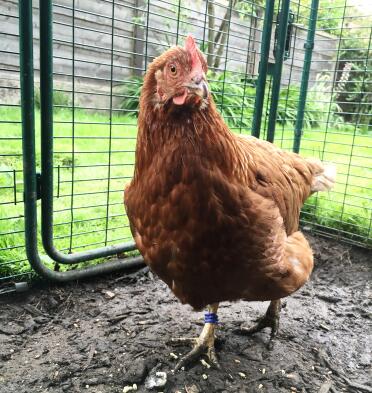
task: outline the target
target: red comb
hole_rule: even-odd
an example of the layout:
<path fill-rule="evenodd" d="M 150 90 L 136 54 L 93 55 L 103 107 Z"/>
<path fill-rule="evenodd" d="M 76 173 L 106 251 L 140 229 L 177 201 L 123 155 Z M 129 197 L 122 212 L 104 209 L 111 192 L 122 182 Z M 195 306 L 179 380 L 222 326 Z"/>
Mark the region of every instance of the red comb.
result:
<path fill-rule="evenodd" d="M 188 52 L 192 53 L 192 52 L 196 51 L 196 43 L 194 37 L 192 35 L 188 35 L 185 41 L 185 48 Z"/>
<path fill-rule="evenodd" d="M 192 61 L 192 68 L 197 70 L 202 69 L 202 65 L 198 54 L 197 47 L 194 37 L 192 35 L 188 35 L 185 41 L 185 47 L 186 51 L 190 53 Z"/>

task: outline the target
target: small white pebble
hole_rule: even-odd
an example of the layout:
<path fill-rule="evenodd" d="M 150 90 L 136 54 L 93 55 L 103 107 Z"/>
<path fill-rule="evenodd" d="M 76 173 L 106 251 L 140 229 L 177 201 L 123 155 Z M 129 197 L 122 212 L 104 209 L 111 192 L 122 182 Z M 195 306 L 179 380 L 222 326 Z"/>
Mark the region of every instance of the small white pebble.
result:
<path fill-rule="evenodd" d="M 126 385 L 123 389 L 122 393 L 127 393 L 131 391 L 133 391 L 133 387 L 129 385 L 127 387 Z"/>
<path fill-rule="evenodd" d="M 134 391 L 136 391 L 138 389 L 137 384 L 133 384 L 132 386 Z"/>
<path fill-rule="evenodd" d="M 104 297 L 109 300 L 114 298 L 117 295 L 114 292 L 110 291 L 103 291 Z"/>
<path fill-rule="evenodd" d="M 178 356 L 174 353 L 171 352 L 169 355 L 170 355 L 170 357 L 176 360 L 178 359 Z"/>
<path fill-rule="evenodd" d="M 241 364 L 239 363 L 241 363 L 239 359 L 234 359 L 235 363 Z"/>
<path fill-rule="evenodd" d="M 258 387 L 258 389 L 262 389 L 263 388 L 263 384 L 259 384 Z"/>
<path fill-rule="evenodd" d="M 206 374 L 202 374 L 202 378 L 205 380 L 209 379 L 208 378 L 208 375 Z"/>
<path fill-rule="evenodd" d="M 315 367 L 313 366 L 310 367 L 312 368 L 310 369 L 315 370 Z"/>
<path fill-rule="evenodd" d="M 208 370 L 211 366 L 203 359 L 200 360 L 200 361 L 202 365 L 208 368 Z"/>
<path fill-rule="evenodd" d="M 84 388 L 89 389 L 89 385 L 88 384 L 84 386 L 86 387 Z"/>
<path fill-rule="evenodd" d="M 264 367 L 262 370 L 262 374 L 265 374 L 266 373 L 266 369 Z"/>
<path fill-rule="evenodd" d="M 282 369 L 281 371 L 282 375 L 285 375 L 285 370 Z"/>
<path fill-rule="evenodd" d="M 246 379 L 246 374 L 242 372 L 239 372 L 238 374 L 242 379 Z"/>
<path fill-rule="evenodd" d="M 327 374 L 332 374 L 332 371 L 328 371 Z"/>

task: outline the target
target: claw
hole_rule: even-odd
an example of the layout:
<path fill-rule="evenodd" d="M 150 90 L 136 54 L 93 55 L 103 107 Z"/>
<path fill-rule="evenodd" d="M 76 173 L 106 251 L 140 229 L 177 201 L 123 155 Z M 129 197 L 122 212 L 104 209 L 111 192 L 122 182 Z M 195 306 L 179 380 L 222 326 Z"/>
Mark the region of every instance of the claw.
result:
<path fill-rule="evenodd" d="M 278 332 L 279 325 L 280 301 L 281 300 L 272 301 L 265 315 L 257 320 L 257 323 L 251 327 L 240 326 L 235 332 L 242 335 L 250 335 L 262 330 L 267 327 L 271 329 L 270 340 L 268 344 L 268 348 L 272 349 L 273 345 L 273 341 L 276 336 Z"/>
<path fill-rule="evenodd" d="M 219 370 L 221 368 L 217 357 L 214 345 L 215 339 L 214 332 L 215 328 L 215 324 L 210 323 L 206 323 L 201 334 L 198 338 L 173 338 L 170 340 L 170 344 L 179 345 L 186 344 L 190 344 L 190 343 L 194 345 L 193 349 L 180 359 L 176 366 L 174 370 L 175 372 L 188 365 L 195 362 L 199 358 L 204 354 L 208 359 L 210 364 Z"/>
<path fill-rule="evenodd" d="M 210 365 L 218 369 L 222 369 L 218 361 L 214 346 L 209 347 L 203 344 L 196 344 L 193 349 L 181 358 L 175 367 L 174 372 L 176 372 L 194 362 L 203 355 L 206 355 L 209 361 Z M 196 340 L 198 339 L 193 339 Z"/>
<path fill-rule="evenodd" d="M 177 345 L 192 344 L 196 345 L 197 343 L 197 338 L 190 338 L 184 337 L 180 337 L 178 338 L 171 338 L 171 341 L 170 339 L 169 344 L 177 346 Z"/>

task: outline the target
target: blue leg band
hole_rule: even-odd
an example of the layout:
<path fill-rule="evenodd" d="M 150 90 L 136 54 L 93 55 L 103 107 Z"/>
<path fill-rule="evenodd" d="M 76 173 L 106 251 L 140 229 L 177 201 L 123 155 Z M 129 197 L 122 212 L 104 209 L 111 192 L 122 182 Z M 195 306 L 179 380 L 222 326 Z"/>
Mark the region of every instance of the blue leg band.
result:
<path fill-rule="evenodd" d="M 215 313 L 211 313 L 207 312 L 206 314 L 205 312 L 205 317 L 204 319 L 205 323 L 209 323 L 218 324 L 218 315 Z"/>

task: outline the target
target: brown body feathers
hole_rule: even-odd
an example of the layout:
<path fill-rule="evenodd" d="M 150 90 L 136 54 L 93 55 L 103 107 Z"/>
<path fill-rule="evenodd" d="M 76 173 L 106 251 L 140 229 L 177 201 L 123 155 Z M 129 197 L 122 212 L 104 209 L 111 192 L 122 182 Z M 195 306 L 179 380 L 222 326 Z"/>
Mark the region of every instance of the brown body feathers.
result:
<path fill-rule="evenodd" d="M 134 178 L 125 191 L 125 203 L 134 239 L 147 264 L 171 289 L 180 300 L 198 309 L 212 303 L 229 300 L 273 300 L 288 295 L 303 285 L 308 278 L 313 266 L 312 252 L 306 240 L 298 230 L 300 208 L 313 190 L 314 181 L 325 171 L 321 162 L 306 160 L 295 154 L 282 151 L 271 144 L 254 138 L 235 135 L 228 128 L 219 114 L 210 95 L 203 101 L 197 99 L 188 103 L 188 95 L 183 90 L 185 105 L 175 105 L 182 95 L 176 95 L 177 100 L 162 102 L 167 93 L 163 86 L 159 95 L 159 73 L 171 61 L 178 59 L 185 73 L 192 71 L 195 56 L 190 58 L 183 48 L 173 48 L 158 58 L 151 64 L 144 81 L 140 103 L 139 127 Z"/>

